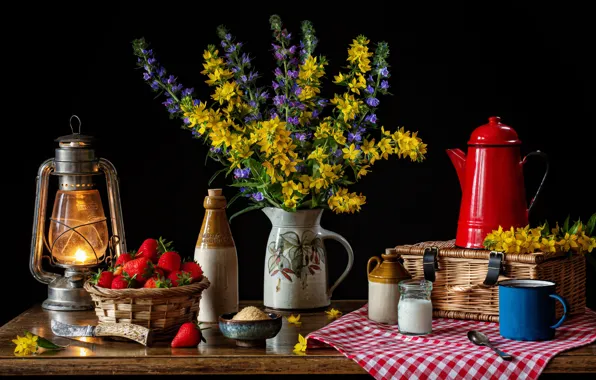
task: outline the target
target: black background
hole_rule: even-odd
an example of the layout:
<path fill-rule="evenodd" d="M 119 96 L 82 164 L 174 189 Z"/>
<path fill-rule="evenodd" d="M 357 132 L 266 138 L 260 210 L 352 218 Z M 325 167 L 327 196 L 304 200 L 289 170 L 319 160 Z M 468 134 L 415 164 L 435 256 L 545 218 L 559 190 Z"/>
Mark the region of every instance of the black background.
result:
<path fill-rule="evenodd" d="M 381 254 L 386 247 L 429 240 L 443 240 L 455 237 L 461 192 L 456 173 L 444 149 L 465 147 L 472 130 L 486 122 L 489 116 L 497 115 L 520 134 L 522 155 L 540 149 L 549 155 L 551 172 L 531 214 L 531 223 L 562 220 L 568 215 L 585 220 L 596 210 L 594 199 L 594 90 L 593 34 L 588 9 L 573 3 L 483 2 L 481 8 L 474 2 L 372 2 L 342 3 L 245 2 L 239 5 L 222 2 L 160 2 L 153 5 L 137 2 L 127 7 L 89 2 L 69 6 L 49 3 L 4 15 L 17 25 L 6 33 L 3 55 L 4 108 L 5 148 L 17 153 L 4 154 L 5 220 L 8 224 L 2 257 L 8 268 L 7 295 L 14 299 L 11 307 L 1 309 L 1 324 L 46 297 L 46 286 L 35 281 L 28 269 L 35 191 L 35 176 L 40 163 L 54 155 L 56 137 L 69 134 L 69 118 L 74 113 L 82 119 L 82 132 L 97 137 L 97 155 L 109 159 L 118 170 L 126 235 L 129 248 L 136 249 L 144 238 L 163 236 L 172 241 L 183 255 L 192 256 L 203 217 L 203 199 L 207 192 L 207 181 L 219 166 L 213 161 L 204 166 L 206 148 L 172 119 L 137 71 L 131 45 L 132 39 L 144 36 L 151 44 L 159 61 L 187 87 L 193 87 L 202 100 L 210 95 L 202 71 L 202 53 L 208 44 L 218 44 L 215 28 L 223 22 L 252 55 L 266 85 L 270 83 L 274 66 L 268 17 L 277 13 L 296 36 L 302 19 L 312 20 L 319 39 L 318 53 L 328 56 L 326 94 L 343 91 L 329 80 L 345 62 L 348 45 L 360 33 L 374 41 L 387 40 L 391 50 L 391 96 L 381 98 L 380 120 L 389 130 L 403 126 L 418 133 L 428 145 L 427 160 L 420 164 L 395 158 L 381 162 L 354 188 L 368 197 L 361 213 L 341 216 L 325 210 L 321 225 L 346 237 L 356 253 L 353 269 L 334 294 L 334 299 L 367 298 L 366 261 L 372 256 Z M 238 252 L 241 299 L 262 299 L 264 256 L 270 223 L 261 211 L 240 215 L 231 225 Z M 526 164 L 525 177 L 529 200 L 539 183 L 545 166 L 537 159 Z M 328 243 L 331 279 L 338 277 L 347 261 L 338 243 Z M 235 193 L 220 176 L 211 187 L 222 187 L 229 200 Z M 594 286 L 595 270 L 588 266 L 588 289 Z M 594 308 L 594 294 L 588 290 L 589 302 Z M 229 212 L 236 212 L 242 204 L 237 203 Z"/>

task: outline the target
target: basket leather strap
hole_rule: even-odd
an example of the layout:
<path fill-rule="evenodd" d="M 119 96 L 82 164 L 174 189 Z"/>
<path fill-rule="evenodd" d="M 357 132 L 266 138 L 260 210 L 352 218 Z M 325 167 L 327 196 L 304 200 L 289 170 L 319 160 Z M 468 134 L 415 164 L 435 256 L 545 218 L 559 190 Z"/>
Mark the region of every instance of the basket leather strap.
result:
<path fill-rule="evenodd" d="M 502 252 L 495 251 L 491 251 L 489 255 L 488 268 L 487 274 L 483 284 L 490 286 L 495 285 L 498 281 L 499 276 L 502 272 L 503 254 Z"/>
<path fill-rule="evenodd" d="M 425 248 L 423 256 L 423 267 L 424 277 L 426 281 L 434 282 L 436 278 L 435 271 L 439 270 L 438 259 L 438 247 L 433 246 Z"/>

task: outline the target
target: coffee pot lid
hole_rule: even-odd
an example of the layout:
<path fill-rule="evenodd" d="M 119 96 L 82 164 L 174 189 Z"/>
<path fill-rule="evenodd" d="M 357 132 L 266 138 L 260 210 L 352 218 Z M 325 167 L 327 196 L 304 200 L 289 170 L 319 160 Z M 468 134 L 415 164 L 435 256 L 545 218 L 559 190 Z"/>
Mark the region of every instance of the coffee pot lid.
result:
<path fill-rule="evenodd" d="M 390 284 L 397 284 L 402 280 L 411 278 L 410 274 L 404 266 L 397 260 L 401 257 L 394 248 L 388 248 L 385 253 L 381 255 L 383 262 L 377 256 L 369 258 L 368 267 L 368 280 L 371 282 Z M 371 264 L 376 261 L 377 265 L 371 270 Z"/>
<path fill-rule="evenodd" d="M 491 116 L 488 123 L 479 127 L 474 130 L 468 143 L 468 145 L 493 145 L 497 146 L 508 145 L 517 145 L 521 144 L 517 134 L 511 127 L 502 123 L 500 117 L 496 116 Z"/>

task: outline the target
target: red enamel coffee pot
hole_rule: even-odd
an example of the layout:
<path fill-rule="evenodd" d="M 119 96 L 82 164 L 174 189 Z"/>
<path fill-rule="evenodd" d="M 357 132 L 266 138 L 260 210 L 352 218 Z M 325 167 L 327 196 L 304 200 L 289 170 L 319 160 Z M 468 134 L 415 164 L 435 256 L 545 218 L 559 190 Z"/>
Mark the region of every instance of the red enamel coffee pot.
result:
<path fill-rule="evenodd" d="M 455 245 L 459 247 L 478 249 L 484 249 L 483 242 L 487 234 L 501 226 L 505 229 L 528 226 L 528 213 L 541 189 L 548 173 L 548 163 L 546 155 L 539 151 L 532 152 L 520 160 L 520 141 L 516 132 L 510 127 L 502 123 L 498 116 L 489 117 L 489 123 L 481 126 L 474 130 L 468 143 L 468 155 L 459 149 L 448 149 L 447 153 L 455 166 L 462 190 L 462 196 Z M 529 156 L 539 156 L 546 160 L 546 172 L 536 193 L 527 208 L 523 170 L 523 166 Z"/>

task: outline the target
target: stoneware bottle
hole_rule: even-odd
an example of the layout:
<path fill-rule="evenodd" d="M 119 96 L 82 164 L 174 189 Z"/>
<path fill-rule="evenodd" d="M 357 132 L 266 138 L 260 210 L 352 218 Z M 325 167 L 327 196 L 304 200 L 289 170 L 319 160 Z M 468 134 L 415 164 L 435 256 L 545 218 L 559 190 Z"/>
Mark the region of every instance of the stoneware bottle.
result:
<path fill-rule="evenodd" d="M 387 248 L 385 254 L 381 255 L 383 260 L 376 256 L 370 258 L 367 265 L 368 281 L 369 285 L 368 292 L 368 318 L 379 323 L 393 324 L 397 324 L 398 320 L 398 304 L 400 297 L 399 282 L 406 279 L 411 279 L 411 275 L 398 260 L 399 256 L 394 248 Z"/>
<path fill-rule="evenodd" d="M 211 284 L 209 288 L 203 291 L 199 309 L 198 322 L 217 323 L 220 314 L 237 312 L 239 299 L 238 292 L 238 267 L 237 252 L 230 228 L 226 213 L 226 200 L 221 189 L 208 189 L 208 195 L 204 200 L 205 214 L 195 250 L 194 258 L 201 266 L 205 275 L 209 280 Z"/>

